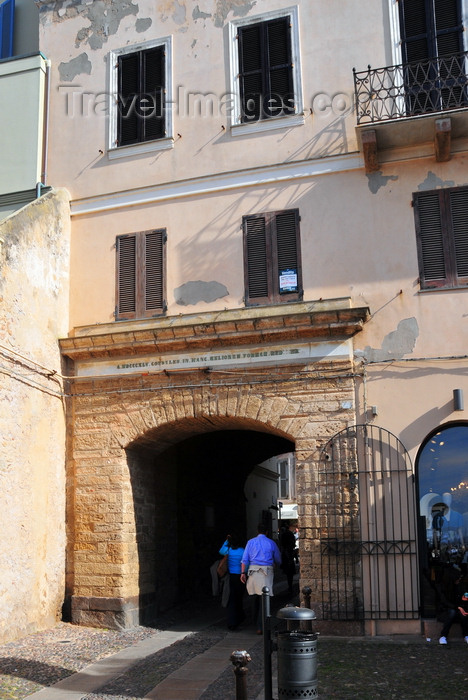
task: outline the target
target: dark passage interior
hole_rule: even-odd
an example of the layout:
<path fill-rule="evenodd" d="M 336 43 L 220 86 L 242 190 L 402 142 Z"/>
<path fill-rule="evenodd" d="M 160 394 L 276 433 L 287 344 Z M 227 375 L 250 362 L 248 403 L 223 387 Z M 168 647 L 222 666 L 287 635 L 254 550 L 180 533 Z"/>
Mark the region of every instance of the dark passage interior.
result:
<path fill-rule="evenodd" d="M 180 439 L 171 445 L 168 436 L 161 433 L 147 436 L 127 448 L 128 462 L 133 493 L 135 522 L 137 538 L 140 598 L 140 624 L 148 624 L 156 620 L 159 613 L 182 601 L 211 595 L 210 566 L 215 560 L 226 535 L 234 530 L 243 538 L 252 537 L 256 532 L 247 532 L 246 518 L 247 508 L 253 510 L 258 521 L 262 515 L 262 501 L 248 503 L 244 491 L 245 481 L 255 466 L 275 455 L 294 451 L 294 443 L 282 436 L 243 427 L 226 428 L 195 434 L 195 421 L 191 421 L 190 431 L 176 430 L 176 434 Z"/>

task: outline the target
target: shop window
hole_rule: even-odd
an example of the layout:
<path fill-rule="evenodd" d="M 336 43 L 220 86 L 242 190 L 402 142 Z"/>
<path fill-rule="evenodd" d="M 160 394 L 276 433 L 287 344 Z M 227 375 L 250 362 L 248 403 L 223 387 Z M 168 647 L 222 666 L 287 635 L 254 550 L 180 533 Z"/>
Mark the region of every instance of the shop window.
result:
<path fill-rule="evenodd" d="M 114 97 L 110 112 L 110 157 L 122 157 L 122 151 L 112 152 L 112 149 L 121 149 L 126 146 L 123 154 L 127 154 L 130 146 L 135 153 L 172 147 L 172 128 L 170 64 L 171 60 L 171 40 L 167 38 L 141 45 L 111 52 L 111 93 Z"/>
<path fill-rule="evenodd" d="M 302 281 L 299 228 L 299 212 L 295 209 L 245 216 L 243 220 L 245 280 L 245 302 L 249 305 L 256 305 L 272 303 L 286 303 L 302 299 Z"/>
<path fill-rule="evenodd" d="M 278 128 L 282 123 L 271 124 L 277 119 L 289 120 L 300 115 L 299 123 L 303 123 L 299 53 L 299 39 L 297 9 L 292 9 L 268 13 L 260 18 L 234 21 L 230 24 L 232 52 L 231 56 L 234 105 L 233 125 L 255 124 L 264 128 Z"/>
<path fill-rule="evenodd" d="M 119 236 L 116 241 L 117 261 L 116 320 L 143 318 L 155 316 L 164 313 L 166 309 L 165 298 L 165 253 L 166 233 L 165 229 L 160 229 Z"/>
<path fill-rule="evenodd" d="M 418 460 L 419 489 L 420 497 L 420 514 L 423 519 L 430 564 L 438 563 L 443 564 L 451 563 L 459 565 L 464 564 L 465 547 L 468 543 L 468 464 L 466 458 L 468 447 L 468 425 L 461 424 L 442 428 L 432 435 L 422 447 Z"/>
<path fill-rule="evenodd" d="M 417 193 L 413 195 L 421 289 L 454 288 L 468 286 L 468 187 L 458 187 Z"/>

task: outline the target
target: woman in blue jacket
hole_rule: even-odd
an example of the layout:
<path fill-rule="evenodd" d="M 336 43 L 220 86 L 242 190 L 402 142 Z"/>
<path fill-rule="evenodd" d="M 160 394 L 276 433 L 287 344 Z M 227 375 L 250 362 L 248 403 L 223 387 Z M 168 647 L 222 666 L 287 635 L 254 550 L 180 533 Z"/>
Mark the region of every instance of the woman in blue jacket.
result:
<path fill-rule="evenodd" d="M 241 560 L 244 553 L 244 548 L 241 544 L 239 538 L 235 535 L 228 535 L 219 552 L 223 556 L 227 554 L 228 556 L 229 585 L 230 589 L 229 598 L 227 606 L 227 617 L 228 629 L 235 630 L 245 618 L 245 614 L 243 608 L 243 598 L 245 589 L 245 585 L 240 581 L 241 567 Z"/>

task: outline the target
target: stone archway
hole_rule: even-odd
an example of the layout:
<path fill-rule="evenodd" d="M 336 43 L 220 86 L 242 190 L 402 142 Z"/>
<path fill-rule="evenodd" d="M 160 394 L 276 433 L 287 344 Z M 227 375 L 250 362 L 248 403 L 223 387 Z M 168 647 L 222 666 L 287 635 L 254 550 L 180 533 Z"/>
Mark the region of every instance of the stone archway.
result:
<path fill-rule="evenodd" d="M 140 574 L 139 548 L 133 474 L 142 469 L 151 470 L 151 460 L 158 456 L 160 470 L 171 473 L 171 450 L 193 436 L 234 428 L 295 444 L 298 513 L 301 519 L 301 581 L 318 581 L 317 543 L 313 540 L 317 527 L 315 499 L 320 445 L 346 426 L 355 423 L 355 377 L 350 340 L 369 316 L 368 307 L 352 308 L 348 298 L 223 311 L 75 329 L 72 335 L 59 343 L 73 378 L 69 381 L 67 478 L 68 530 L 67 601 L 71 601 L 71 618 L 78 623 L 113 627 L 137 624 L 147 590 Z M 137 452 L 136 462 L 128 458 Z"/>
<path fill-rule="evenodd" d="M 260 472 L 259 464 L 274 455 L 294 448 L 294 444 L 283 437 L 267 432 L 256 432 L 251 425 L 246 431 L 244 420 L 224 417 L 217 430 L 203 432 L 203 426 L 191 420 L 193 435 L 178 442 L 161 453 L 157 449 L 157 435 L 172 429 L 171 425 L 156 430 L 154 452 L 147 435 L 143 447 L 138 447 L 138 441 L 127 448 L 127 454 L 135 517 L 135 535 L 137 544 L 140 598 L 140 621 L 153 618 L 176 601 L 204 597 L 211 588 L 209 570 L 226 535 L 235 532 L 244 543 L 253 533 L 247 530 L 247 512 L 255 511 L 255 523 L 262 519 L 262 511 L 271 504 L 271 492 L 276 495 L 277 481 L 263 481 L 269 492 L 247 497 L 245 488 L 247 476 L 253 471 Z"/>
<path fill-rule="evenodd" d="M 146 606 L 146 596 L 152 593 L 140 569 L 141 544 L 138 540 L 138 502 L 145 509 L 144 491 L 135 490 L 135 483 L 150 485 L 151 479 L 134 479 L 138 472 L 152 473 L 152 466 L 157 456 L 159 473 L 170 475 L 174 465 L 174 448 L 193 436 L 227 429 L 267 435 L 282 442 L 276 453 L 283 451 L 286 440 L 296 445 L 299 499 L 304 515 L 308 515 L 307 492 L 310 487 L 317 435 L 327 435 L 341 420 L 336 414 L 342 403 L 352 397 L 353 380 L 342 372 L 328 380 L 325 392 L 321 382 L 306 374 L 278 372 L 265 369 L 244 373 L 242 383 L 227 385 L 216 381 L 200 384 L 200 374 L 185 375 L 183 385 L 175 386 L 172 378 L 163 374 L 77 381 L 74 387 L 70 449 L 68 464 L 69 502 L 69 542 L 68 593 L 71 600 L 71 616 L 74 623 L 126 627 L 141 623 L 140 610 Z M 174 495 L 174 488 L 168 475 L 162 483 Z M 307 567 L 307 545 L 305 541 L 303 560 Z M 162 515 L 163 521 L 171 518 L 167 509 Z"/>

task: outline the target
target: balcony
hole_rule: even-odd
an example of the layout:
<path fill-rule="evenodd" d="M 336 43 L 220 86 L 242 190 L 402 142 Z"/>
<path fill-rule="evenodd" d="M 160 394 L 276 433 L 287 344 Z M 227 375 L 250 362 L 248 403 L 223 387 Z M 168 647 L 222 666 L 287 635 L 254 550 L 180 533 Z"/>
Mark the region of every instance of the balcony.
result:
<path fill-rule="evenodd" d="M 422 156 L 434 154 L 437 161 L 449 160 L 453 150 L 465 149 L 468 141 L 468 52 L 430 59 L 420 62 L 403 64 L 374 69 L 370 67 L 364 71 L 353 70 L 358 139 L 365 161 L 367 171 L 371 172 L 380 169 L 380 163 L 393 159 L 391 153 L 398 149 L 415 150 Z"/>

